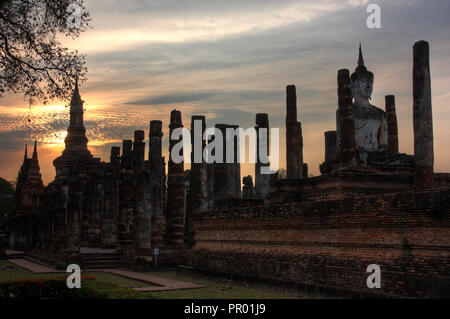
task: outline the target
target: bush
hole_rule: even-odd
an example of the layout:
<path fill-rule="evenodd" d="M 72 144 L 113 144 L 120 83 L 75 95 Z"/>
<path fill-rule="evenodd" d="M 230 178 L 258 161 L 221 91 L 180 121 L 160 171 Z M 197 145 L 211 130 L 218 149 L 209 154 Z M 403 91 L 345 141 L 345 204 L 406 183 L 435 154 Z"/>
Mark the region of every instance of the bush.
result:
<path fill-rule="evenodd" d="M 11 281 L 0 283 L 0 299 L 102 299 L 106 298 L 106 295 L 98 293 L 90 289 L 83 287 L 80 289 L 68 289 L 65 278 L 58 279 L 52 278 L 47 278 L 45 279 L 21 280 Z M 95 280 L 95 278 L 91 276 L 83 276 L 81 280 Z"/>

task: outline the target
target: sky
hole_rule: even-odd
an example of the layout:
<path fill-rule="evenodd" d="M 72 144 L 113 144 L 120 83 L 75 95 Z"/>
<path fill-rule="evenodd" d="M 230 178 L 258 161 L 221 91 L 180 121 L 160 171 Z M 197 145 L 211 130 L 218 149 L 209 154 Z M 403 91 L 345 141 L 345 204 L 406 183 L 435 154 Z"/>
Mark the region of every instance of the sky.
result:
<path fill-rule="evenodd" d="M 302 122 L 304 145 L 303 153 L 311 174 L 319 175 L 319 166 L 324 160 L 324 132 L 336 129 L 335 114 L 337 107 L 337 70 L 347 68 L 353 73 L 357 62 L 358 46 L 361 41 L 367 68 L 375 74 L 374 91 L 371 103 L 384 109 L 384 95 L 396 95 L 400 152 L 413 154 L 412 89 L 412 47 L 415 42 L 426 39 L 430 44 L 434 128 L 435 172 L 450 172 L 450 93 L 449 89 L 450 79 L 450 2 L 446 0 L 415 0 L 375 1 L 381 8 L 381 29 L 369 29 L 366 24 L 368 0 L 322 0 L 316 1 L 270 0 L 86 0 L 86 6 L 92 17 L 91 28 L 76 39 L 63 39 L 64 45 L 87 55 L 88 80 L 79 87 L 85 104 L 85 123 L 91 153 L 105 161 L 109 160 L 110 146 L 121 146 L 122 139 L 132 139 L 135 130 L 145 130 L 147 137 L 150 120 L 163 120 L 163 154 L 168 157 L 168 127 L 171 109 L 182 111 L 184 127 L 189 127 L 191 115 L 206 115 L 208 127 L 217 123 L 236 124 L 246 129 L 255 126 L 255 113 L 268 113 L 271 127 L 280 128 L 280 168 L 285 167 L 285 87 L 291 84 L 296 85 L 298 98 L 298 119 Z M 69 118 L 68 101 L 54 101 L 46 106 L 37 104 L 30 107 L 19 94 L 0 97 L 0 176 L 14 182 L 22 162 L 24 146 L 37 140 L 41 171 L 45 185 L 56 175 L 52 161 L 62 153 Z M 254 164 L 242 164 L 242 176 L 254 175 Z"/>

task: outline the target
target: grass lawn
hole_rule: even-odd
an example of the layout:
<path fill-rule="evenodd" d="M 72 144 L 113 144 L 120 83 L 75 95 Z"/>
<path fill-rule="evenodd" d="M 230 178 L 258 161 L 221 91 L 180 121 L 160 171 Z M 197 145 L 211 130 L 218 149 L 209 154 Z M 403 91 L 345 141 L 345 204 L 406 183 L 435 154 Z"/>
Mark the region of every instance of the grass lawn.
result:
<path fill-rule="evenodd" d="M 164 272 L 151 272 L 150 275 L 166 278 L 195 283 L 205 286 L 205 288 L 162 292 L 141 292 L 135 291 L 131 288 L 146 287 L 152 286 L 150 284 L 139 281 L 129 279 L 113 274 L 98 272 L 83 273 L 82 275 L 93 275 L 97 280 L 82 280 L 82 287 L 88 287 L 100 293 L 106 294 L 107 298 L 116 299 L 150 299 L 148 298 L 166 299 L 272 299 L 312 298 L 310 295 L 298 296 L 285 292 L 280 289 L 259 287 L 249 287 L 243 283 L 231 282 L 225 280 L 193 277 L 186 275 L 179 275 L 174 271 L 168 271 Z M 0 261 L 0 282 L 23 279 L 52 278 L 67 278 L 66 273 L 42 274 L 35 274 L 6 261 Z"/>
<path fill-rule="evenodd" d="M 196 283 L 205 286 L 206 288 L 186 290 L 159 292 L 153 292 L 152 294 L 159 299 L 286 299 L 311 298 L 311 296 L 299 296 L 285 292 L 283 290 L 274 288 L 254 287 L 250 287 L 242 283 L 216 279 L 194 277 L 187 275 L 179 275 L 174 271 L 169 271 L 165 272 L 157 272 L 147 273 L 152 275 L 171 279 Z"/>
<path fill-rule="evenodd" d="M 82 275 L 92 275 L 97 279 L 93 281 L 87 280 L 82 282 L 82 287 L 88 287 L 100 293 L 106 294 L 107 298 L 116 299 L 144 299 L 153 298 L 152 293 L 144 293 L 135 291 L 130 288 L 147 287 L 152 285 L 144 282 L 129 279 L 108 273 L 94 272 L 87 273 L 82 273 Z M 10 281 L 23 279 L 54 278 L 61 278 L 66 279 L 67 275 L 63 273 L 43 274 L 34 274 L 31 272 L 8 262 L 0 261 L 0 282 Z"/>

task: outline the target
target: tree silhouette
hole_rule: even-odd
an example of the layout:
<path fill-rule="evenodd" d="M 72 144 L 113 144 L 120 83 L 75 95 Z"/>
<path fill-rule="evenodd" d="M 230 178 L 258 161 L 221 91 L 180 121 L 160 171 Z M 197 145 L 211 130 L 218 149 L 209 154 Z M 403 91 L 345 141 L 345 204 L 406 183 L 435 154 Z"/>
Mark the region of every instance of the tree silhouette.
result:
<path fill-rule="evenodd" d="M 76 78 L 81 81 L 85 80 L 87 70 L 84 56 L 75 51 L 70 51 L 61 45 L 58 39 L 60 35 L 75 38 L 88 28 L 89 14 L 85 9 L 83 0 L 0 0 L 0 97 L 7 93 L 21 93 L 31 104 L 39 100 L 45 104 L 50 100 L 55 99 L 68 100 Z"/>

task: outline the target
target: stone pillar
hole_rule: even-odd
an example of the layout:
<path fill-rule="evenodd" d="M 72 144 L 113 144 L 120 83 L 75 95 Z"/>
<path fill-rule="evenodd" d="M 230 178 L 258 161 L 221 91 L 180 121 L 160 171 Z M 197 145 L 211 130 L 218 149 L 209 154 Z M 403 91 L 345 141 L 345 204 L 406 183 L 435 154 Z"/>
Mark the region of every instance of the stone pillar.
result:
<path fill-rule="evenodd" d="M 149 157 L 151 176 L 152 215 L 152 246 L 156 247 L 160 245 L 162 241 L 163 209 L 163 170 L 162 166 L 163 162 L 162 155 L 162 139 L 163 135 L 162 130 L 162 121 L 150 121 L 149 146 Z"/>
<path fill-rule="evenodd" d="M 148 171 L 142 169 L 137 176 L 136 187 L 136 195 L 135 218 L 134 222 L 135 236 L 135 247 L 139 249 L 144 249 L 148 253 L 151 248 L 152 234 L 151 232 L 152 228 L 151 190 L 150 175 Z"/>
<path fill-rule="evenodd" d="M 352 94 L 352 88 L 349 70 L 344 69 L 338 71 L 338 86 L 339 108 L 340 134 L 340 150 L 341 164 L 344 166 L 356 166 L 356 146 L 355 135 L 354 114 L 354 110 Z"/>
<path fill-rule="evenodd" d="M 300 171 L 303 166 L 303 163 L 301 163 L 300 152 L 300 132 L 301 126 L 297 120 L 297 104 L 296 87 L 293 85 L 289 85 L 286 90 L 287 96 L 287 104 L 286 127 L 286 149 L 287 171 L 287 179 L 298 179 L 302 177 L 302 175 Z"/>
<path fill-rule="evenodd" d="M 132 146 L 133 142 L 130 140 L 123 140 L 123 149 L 120 168 L 119 197 L 119 207 L 118 230 L 118 236 L 121 245 L 129 247 L 134 241 L 133 229 L 134 209 L 136 205 L 136 180 L 133 168 L 133 155 Z"/>
<path fill-rule="evenodd" d="M 413 79 L 413 97 L 414 141 L 415 175 L 415 184 L 416 188 L 425 189 L 433 187 L 434 156 L 433 137 L 432 100 L 431 95 L 431 82 L 429 56 L 429 44 L 423 40 L 414 44 L 413 51 L 414 58 Z"/>
<path fill-rule="evenodd" d="M 262 174 L 261 169 L 263 168 L 268 172 L 270 169 L 269 156 L 270 152 L 269 147 L 269 121 L 268 114 L 257 114 L 256 117 L 256 127 L 255 127 L 257 135 L 256 159 L 255 170 L 255 197 L 260 199 L 265 197 L 270 191 L 270 174 Z M 260 153 L 261 146 L 266 155 L 266 158 L 261 158 Z M 260 130 L 265 128 L 265 135 Z"/>
<path fill-rule="evenodd" d="M 193 239 L 194 233 L 193 225 L 190 220 L 193 213 L 208 211 L 208 171 L 207 164 L 203 157 L 203 153 L 206 146 L 206 141 L 204 140 L 204 136 L 206 129 L 206 120 L 205 116 L 192 116 L 191 123 L 191 143 L 192 147 L 191 156 L 191 168 L 189 190 L 189 207 L 186 218 L 186 232 L 185 237 L 188 244 L 192 246 L 194 243 Z"/>
<path fill-rule="evenodd" d="M 243 178 L 243 185 L 242 198 L 247 199 L 253 199 L 255 196 L 255 190 L 253 184 L 253 180 L 252 176 L 249 175 L 249 176 Z M 266 175 L 269 177 L 270 179 L 270 175 Z"/>
<path fill-rule="evenodd" d="M 206 128 L 206 118 L 203 116 L 193 116 L 191 124 L 191 138 L 192 144 L 191 163 L 191 175 L 189 191 L 191 196 L 189 197 L 191 212 L 203 212 L 208 210 L 208 200 L 207 177 L 207 169 L 206 164 L 203 158 L 203 152 L 206 146 L 206 142 L 203 138 Z M 201 134 L 201 136 L 196 137 L 194 131 L 194 123 L 197 122 L 197 128 Z M 195 151 L 197 148 L 198 154 L 195 158 Z"/>
<path fill-rule="evenodd" d="M 388 131 L 388 152 L 396 155 L 399 151 L 398 138 L 398 128 L 396 111 L 395 100 L 395 96 L 391 95 L 387 95 L 385 99 L 386 110 Z"/>
<path fill-rule="evenodd" d="M 133 146 L 134 158 L 134 168 L 135 172 L 137 172 L 142 169 L 144 168 L 145 154 L 145 144 L 144 140 L 145 136 L 145 132 L 140 130 L 134 132 L 134 134 L 135 134 Z"/>
<path fill-rule="evenodd" d="M 145 132 L 140 130 L 135 132 L 135 138 L 133 147 L 134 159 L 134 169 L 136 176 L 136 201 L 134 226 L 135 230 L 135 247 L 139 249 L 144 249 L 148 253 L 152 247 L 152 214 L 153 216 L 152 207 L 152 199 L 151 176 L 149 171 L 144 169 L 145 155 L 145 144 L 144 140 Z"/>
<path fill-rule="evenodd" d="M 337 156 L 337 132 L 335 131 L 327 131 L 329 132 L 325 132 L 325 162 L 330 162 L 336 160 Z"/>
<path fill-rule="evenodd" d="M 120 154 L 121 148 L 119 147 L 112 147 L 111 149 L 110 158 L 110 162 L 113 166 L 118 167 L 116 166 L 120 165 Z"/>
<path fill-rule="evenodd" d="M 104 211 L 102 223 L 102 248 L 113 248 L 117 246 L 117 227 L 118 219 L 117 219 L 119 208 L 119 178 L 120 156 L 120 147 L 112 147 L 111 149 L 110 164 L 107 164 L 105 171 L 105 181 L 104 204 Z"/>
<path fill-rule="evenodd" d="M 307 163 L 304 163 L 303 165 L 303 169 L 302 173 L 303 175 L 303 179 L 308 179 L 309 177 L 308 172 L 309 174 L 309 167 Z"/>
<path fill-rule="evenodd" d="M 184 162 L 177 164 L 172 161 L 172 156 L 170 156 L 168 167 L 168 179 L 167 202 L 167 220 L 166 224 L 167 232 L 167 240 L 169 245 L 182 245 L 184 241 L 185 218 L 186 212 L 186 192 L 184 172 Z M 170 131 L 170 139 L 169 154 L 171 154 L 173 147 L 183 139 L 178 140 L 172 140 L 172 133 L 175 129 L 183 127 L 182 122 L 181 112 L 175 110 L 171 112 Z"/>
<path fill-rule="evenodd" d="M 132 169 L 133 167 L 133 153 L 132 149 L 133 145 L 133 141 L 129 140 L 123 140 L 123 144 L 122 161 L 122 166 L 127 168 L 128 169 Z"/>
<path fill-rule="evenodd" d="M 162 158 L 161 168 L 162 176 L 162 228 L 161 226 L 162 232 L 162 241 L 163 243 L 167 243 L 167 236 L 166 238 L 167 230 L 166 224 L 167 218 L 167 177 L 166 168 L 167 164 L 164 155 Z"/>
<path fill-rule="evenodd" d="M 301 179 L 307 179 L 307 171 L 306 174 L 306 178 L 305 175 L 305 168 L 307 165 L 305 167 L 305 163 L 303 161 L 303 143 L 302 126 L 301 122 L 297 122 L 298 129 L 299 151 L 299 163 L 298 161 L 299 169 L 298 167 L 299 177 Z"/>
<path fill-rule="evenodd" d="M 234 139 L 234 161 L 232 165 L 233 190 L 233 197 L 236 198 L 241 198 L 241 192 L 242 188 L 241 179 L 240 155 L 240 138 L 239 134 L 238 134 L 233 137 Z M 234 132 L 238 132 L 239 126 L 235 125 L 231 127 L 236 131 Z"/>
<path fill-rule="evenodd" d="M 207 184 L 208 204 L 208 210 L 210 211 L 215 209 L 214 187 L 214 170 L 215 164 L 211 163 L 212 164 L 207 164 Z M 212 142 L 214 139 L 213 135 L 208 138 L 208 144 Z"/>
<path fill-rule="evenodd" d="M 239 189 L 240 189 L 240 168 L 238 172 L 236 163 L 226 163 L 227 145 L 227 135 L 226 133 L 227 129 L 233 129 L 233 130 L 237 127 L 235 126 L 224 124 L 216 124 L 216 129 L 221 130 L 223 137 L 223 163 L 214 163 L 214 196 L 215 200 L 218 200 L 234 198 L 240 198 L 240 191 L 237 195 L 237 190 L 236 179 L 238 175 L 238 179 Z M 236 152 L 237 148 L 236 144 L 237 140 L 234 136 L 234 160 L 236 160 L 237 156 Z"/>

